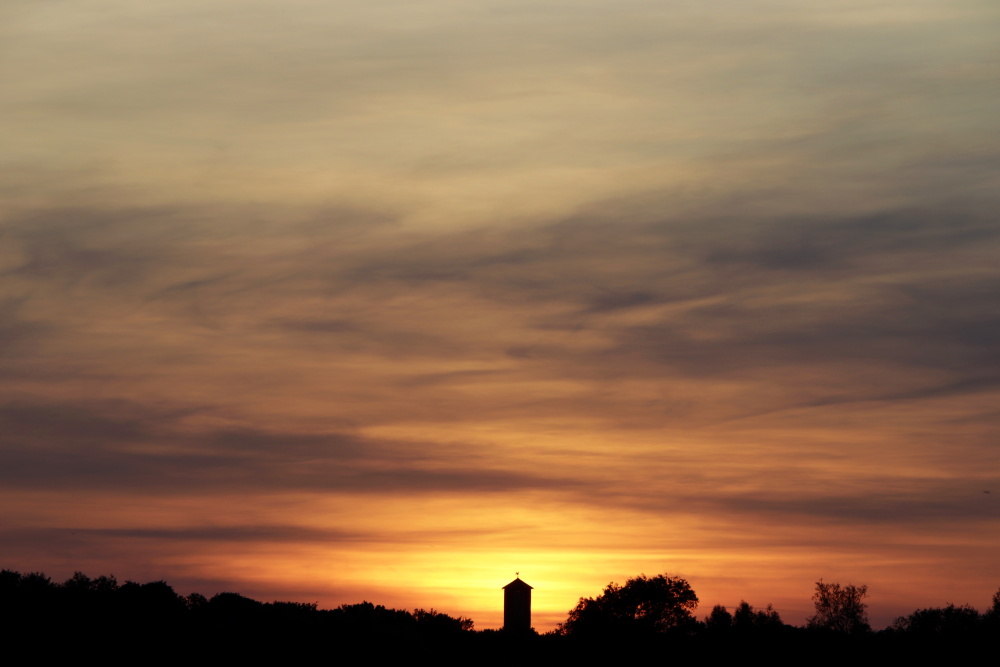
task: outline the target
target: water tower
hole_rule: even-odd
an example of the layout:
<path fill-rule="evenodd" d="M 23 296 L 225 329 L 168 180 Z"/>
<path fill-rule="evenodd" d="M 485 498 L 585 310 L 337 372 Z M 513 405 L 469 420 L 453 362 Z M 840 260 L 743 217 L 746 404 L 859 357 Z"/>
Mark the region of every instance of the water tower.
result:
<path fill-rule="evenodd" d="M 504 630 L 509 632 L 528 633 L 531 629 L 531 591 L 533 587 L 521 580 L 518 576 L 515 580 L 503 587 L 504 593 Z"/>

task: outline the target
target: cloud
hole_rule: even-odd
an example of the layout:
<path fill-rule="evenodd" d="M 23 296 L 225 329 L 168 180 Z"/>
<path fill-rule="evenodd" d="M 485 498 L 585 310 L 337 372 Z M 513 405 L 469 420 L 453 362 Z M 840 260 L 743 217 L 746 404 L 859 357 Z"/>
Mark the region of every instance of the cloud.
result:
<path fill-rule="evenodd" d="M 752 225 L 750 230 L 735 233 L 732 241 L 723 240 L 710 244 L 704 258 L 709 265 L 743 265 L 772 270 L 800 272 L 812 274 L 862 268 L 872 259 L 881 261 L 944 254 L 983 243 L 997 243 L 1000 231 L 987 212 L 915 209 L 882 211 L 873 214 L 841 219 L 816 216 L 812 218 L 801 216 L 777 222 Z"/>
<path fill-rule="evenodd" d="M 496 469 L 470 455 L 446 460 L 418 443 L 380 441 L 339 433 L 283 433 L 250 428 L 193 430 L 182 423 L 190 410 L 164 411 L 121 401 L 108 403 L 42 404 L 9 404 L 0 408 L 0 463 L 0 478 L 9 488 L 62 490 L 67 488 L 148 494 L 206 494 L 306 492 L 409 494 L 498 493 L 529 489 L 548 490 L 574 487 L 578 483 L 553 476 Z"/>
<path fill-rule="evenodd" d="M 0 299 L 0 357 L 15 358 L 28 353 L 44 335 L 48 332 L 49 328 L 46 324 L 32 320 L 23 316 L 26 297 L 12 298 Z"/>
<path fill-rule="evenodd" d="M 368 373 L 336 370 L 369 399 L 361 422 L 425 415 L 426 419 L 512 416 L 520 411 L 617 416 L 627 406 L 602 399 L 601 384 L 630 380 L 663 384 L 734 379 L 773 387 L 776 373 L 797 389 L 782 397 L 773 389 L 748 398 L 751 412 L 840 401 L 872 367 L 883 371 L 857 397 L 899 397 L 944 386 L 988 386 L 1000 342 L 1000 317 L 991 299 L 999 283 L 989 252 L 998 245 L 997 226 L 975 201 L 948 210 L 899 208 L 853 215 L 809 214 L 775 217 L 750 210 L 742 215 L 724 214 L 716 207 L 666 218 L 654 197 L 592 204 L 574 214 L 517 226 L 399 233 L 382 214 L 334 207 L 312 212 L 272 209 L 248 227 L 237 222 L 243 211 L 213 208 L 211 228 L 191 224 L 205 209 L 53 210 L 11 219 L 9 236 L 22 250 L 18 293 L 32 292 L 31 310 L 19 305 L 6 331 L 11 340 L 39 346 L 22 327 L 45 331 L 47 349 L 80 350 L 76 358 L 60 366 L 66 378 L 164 371 L 163 359 L 173 358 L 193 376 L 213 367 L 222 386 L 241 373 L 241 382 L 293 388 L 296 372 L 310 388 L 337 365 L 364 358 Z M 468 389 L 558 381 L 576 383 L 575 393 L 527 401 L 501 390 L 481 399 Z M 2 373 L 55 372 L 40 349 L 4 364 Z M 258 380 L 229 362 L 239 357 L 261 360 Z M 433 394 L 401 396 L 396 389 L 434 385 Z M 796 379 L 822 372 L 822 381 L 804 389 Z M 133 230 L 156 219 L 151 235 Z M 376 417 L 375 401 L 394 406 Z M 339 418 L 357 424 L 346 405 Z M 351 401 L 346 384 L 336 400 Z M 294 373 L 276 370 L 284 362 Z M 145 346 L 131 345 L 138 334 Z M 733 405 L 719 408 L 730 417 Z"/>
<path fill-rule="evenodd" d="M 30 541 L 43 542 L 58 549 L 73 549 L 113 540 L 129 542 L 140 540 L 159 542 L 176 546 L 194 542 L 209 542 L 222 544 L 259 543 L 329 543 L 374 539 L 375 535 L 330 529 L 319 529 L 288 525 L 272 525 L 236 526 L 226 525 L 173 528 L 73 528 L 58 527 L 46 528 L 16 528 L 2 531 L 3 538 L 21 543 Z"/>
<path fill-rule="evenodd" d="M 59 285 L 65 288 L 92 282 L 98 287 L 111 288 L 132 284 L 147 277 L 149 271 L 161 265 L 170 258 L 171 247 L 160 243 L 163 224 L 176 221 L 177 209 L 145 207 L 135 208 L 58 207 L 41 209 L 9 215 L 5 221 L 9 242 L 17 244 L 23 256 L 21 263 L 8 271 L 8 276 Z"/>
<path fill-rule="evenodd" d="M 1000 486 L 1000 479 L 971 474 L 947 479 L 904 477 L 880 470 L 857 474 L 850 484 L 832 484 L 821 472 L 772 464 L 768 466 L 768 478 L 781 479 L 784 485 L 797 487 L 795 493 L 758 485 L 758 476 L 731 471 L 732 475 L 711 475 L 710 484 L 693 484 L 656 494 L 631 493 L 624 489 L 608 490 L 605 502 L 628 509 L 677 515 L 715 516 L 727 522 L 744 522 L 764 530 L 793 530 L 795 526 L 850 526 L 863 527 L 892 526 L 896 531 L 918 526 L 931 530 L 957 524 L 988 524 L 995 521 L 1000 509 L 990 490 Z M 822 541 L 823 537 L 812 534 L 802 538 L 809 542 Z"/>

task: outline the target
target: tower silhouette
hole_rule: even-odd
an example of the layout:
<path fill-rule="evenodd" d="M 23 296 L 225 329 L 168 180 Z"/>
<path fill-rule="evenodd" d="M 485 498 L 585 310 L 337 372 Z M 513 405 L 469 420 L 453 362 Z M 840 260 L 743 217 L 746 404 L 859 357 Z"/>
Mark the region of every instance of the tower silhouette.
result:
<path fill-rule="evenodd" d="M 518 577 L 504 587 L 504 630 L 511 632 L 526 633 L 531 630 L 531 593 L 532 587 Z"/>

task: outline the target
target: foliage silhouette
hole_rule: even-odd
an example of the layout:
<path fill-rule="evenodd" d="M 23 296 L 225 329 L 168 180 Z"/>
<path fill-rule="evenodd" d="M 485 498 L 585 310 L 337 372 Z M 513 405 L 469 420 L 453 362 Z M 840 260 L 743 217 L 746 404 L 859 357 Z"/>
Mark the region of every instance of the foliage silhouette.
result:
<path fill-rule="evenodd" d="M 185 598 L 185 603 L 189 611 L 198 613 L 204 610 L 207 606 L 209 601 L 205 596 L 197 592 L 193 592 Z"/>
<path fill-rule="evenodd" d="M 704 623 L 706 630 L 712 633 L 719 634 L 727 633 L 733 628 L 733 615 L 729 612 L 725 606 L 716 604 L 712 609 L 709 615 L 705 617 Z"/>
<path fill-rule="evenodd" d="M 419 609 L 414 610 L 413 615 L 416 622 L 419 626 L 433 632 L 444 633 L 462 631 L 472 631 L 474 624 L 473 620 L 465 617 L 455 618 L 438 612 L 432 608 L 429 610 Z"/>
<path fill-rule="evenodd" d="M 567 621 L 560 626 L 560 632 L 568 636 L 591 635 L 652 635 L 695 624 L 692 611 L 697 607 L 698 599 L 686 580 L 660 574 L 651 578 L 644 575 L 629 579 L 623 586 L 611 582 L 597 598 L 581 598 L 576 608 L 570 612 Z"/>
<path fill-rule="evenodd" d="M 515 635 L 498 631 L 472 631 L 472 621 L 428 609 L 398 610 L 367 602 L 321 610 L 316 603 L 286 602 L 263 603 L 236 593 L 221 593 L 209 599 L 195 592 L 182 599 L 165 581 L 118 584 L 114 576 L 91 578 L 79 572 L 59 584 L 39 572 L 24 574 L 5 569 L 0 572 L 0 615 L 5 623 L 2 633 L 10 646 L 45 647 L 47 657 L 78 662 L 85 657 L 106 661 L 156 652 L 161 659 L 200 663 L 251 661 L 320 661 L 353 653 L 380 663 L 426 657 L 439 663 L 470 659 L 498 664 L 522 661 L 529 654 L 536 663 L 632 662 L 667 654 L 671 660 L 722 663 L 744 659 L 749 655 L 767 655 L 771 664 L 800 664 L 803 655 L 821 655 L 831 661 L 852 660 L 863 654 L 868 662 L 938 657 L 953 662 L 992 650 L 1000 630 L 1000 590 L 993 597 L 991 607 L 981 614 L 967 605 L 919 609 L 880 632 L 868 632 L 865 600 L 867 587 L 819 582 L 813 600 L 818 607 L 809 627 L 827 629 L 827 633 L 784 625 L 773 607 L 755 608 L 743 600 L 732 612 L 717 604 L 701 624 L 691 617 L 698 599 L 686 581 L 665 576 L 631 578 L 624 585 L 610 584 L 597 599 L 583 599 L 557 633 Z"/>
<path fill-rule="evenodd" d="M 816 614 L 808 619 L 808 628 L 819 629 L 848 634 L 870 633 L 871 629 L 868 621 L 867 604 L 863 601 L 867 594 L 867 585 L 855 586 L 851 584 L 842 587 L 838 582 L 825 583 L 820 579 L 816 584 L 816 590 L 812 598 L 815 606 Z"/>
<path fill-rule="evenodd" d="M 981 616 L 977 610 L 968 605 L 957 606 L 952 603 L 945 607 L 920 609 L 907 616 L 897 618 L 889 628 L 893 631 L 913 634 L 923 640 L 934 639 L 951 639 L 968 638 L 979 633 L 984 626 L 987 613 Z"/>
<path fill-rule="evenodd" d="M 765 631 L 769 629 L 782 628 L 784 625 L 778 613 L 770 603 L 765 609 L 756 609 L 745 601 L 741 601 L 733 614 L 733 628 L 739 632 Z"/>
<path fill-rule="evenodd" d="M 991 608 L 985 614 L 999 618 L 1000 618 L 1000 588 L 993 595 L 991 601 Z"/>

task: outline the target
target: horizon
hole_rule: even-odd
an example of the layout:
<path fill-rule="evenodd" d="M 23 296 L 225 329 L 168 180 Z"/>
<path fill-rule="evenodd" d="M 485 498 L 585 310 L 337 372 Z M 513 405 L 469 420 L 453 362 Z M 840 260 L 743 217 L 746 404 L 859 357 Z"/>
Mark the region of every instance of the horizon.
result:
<path fill-rule="evenodd" d="M 502 617 L 501 572 L 519 572 L 532 585 L 535 628 L 550 630 L 583 598 L 642 573 L 683 576 L 699 596 L 699 619 L 715 604 L 773 604 L 787 624 L 805 622 L 816 580 L 867 585 L 874 628 L 919 608 L 966 603 L 983 610 L 1000 583 L 1000 299 L 1000 149 L 988 139 L 1000 133 L 999 5 L 985 0 L 882 2 L 624 0 L 517 2 L 288 1 L 48 2 L 12 1 L 0 8 L 0 143 L 0 540 L 4 569 L 167 581 L 183 594 L 228 591 L 332 607 L 368 600 L 393 608 L 427 606 L 495 628 Z"/>
<path fill-rule="evenodd" d="M 248 594 L 244 591 L 232 590 L 211 591 L 206 595 L 201 591 L 178 591 L 170 581 L 154 580 L 168 584 L 181 598 L 188 598 L 193 595 L 202 595 L 206 601 L 217 595 L 237 595 L 249 598 L 261 603 L 301 603 L 314 605 L 318 610 L 331 610 L 363 604 L 369 604 L 394 609 L 389 605 L 385 605 L 376 600 L 366 598 L 356 601 L 327 606 L 315 601 L 301 600 L 268 599 Z M 402 610 L 414 612 L 425 610 L 446 614 L 454 618 L 472 621 L 474 630 L 490 630 L 503 629 L 504 625 L 503 620 L 507 598 L 503 598 L 499 610 L 494 609 L 485 614 L 491 621 L 485 626 L 474 617 L 439 608 L 432 603 L 416 604 L 410 607 L 403 607 Z M 46 573 L 37 571 L 19 573 L 23 575 L 34 574 L 45 576 L 55 585 L 69 584 L 79 573 L 91 579 L 108 576 L 120 585 L 127 583 L 147 584 L 152 582 L 135 581 L 130 579 L 119 579 L 112 573 L 104 573 L 91 578 L 88 573 L 76 570 L 72 577 L 63 578 L 50 576 Z M 718 604 L 731 613 L 747 600 L 741 599 L 739 603 L 731 604 L 714 603 L 710 606 L 703 605 L 701 601 L 696 602 L 692 611 L 692 618 L 697 621 L 706 622 Z M 546 630 L 538 630 L 534 622 L 530 625 L 540 634 L 554 630 L 565 622 L 570 613 L 560 616 L 549 613 L 543 614 Z M 987 614 L 991 609 L 996 595 L 1000 595 L 1000 587 L 996 592 L 990 596 L 990 604 L 980 607 L 966 603 L 957 604 L 953 602 L 930 607 L 930 609 L 941 609 L 948 606 L 965 607 L 972 607 L 981 614 Z M 876 632 L 886 629 L 898 621 L 905 619 L 915 612 L 927 610 L 927 608 L 909 610 L 893 617 L 883 624 L 872 623 L 871 629 Z M 809 618 L 818 612 L 818 607 L 812 607 L 808 616 L 798 622 L 781 617 L 783 625 L 805 628 L 809 625 Z M 863 592 L 860 599 L 865 607 L 864 616 L 871 620 L 879 615 L 871 613 L 871 601 L 867 592 Z M 769 602 L 765 604 L 751 604 L 751 608 L 759 612 L 766 609 L 770 611 L 773 607 Z M 586 598 L 601 597 L 607 589 L 593 595 L 579 597 L 580 603 Z M 626 581 L 608 583 L 622 586 Z M 822 581 L 817 581 L 813 592 L 817 590 Z M 686 583 L 686 579 L 673 577 L 679 581 Z M 495 616 L 500 616 L 500 623 L 495 622 Z M 849 588 L 853 585 L 848 581 L 844 586 Z M 828 584 L 838 584 L 842 582 L 824 582 Z M 515 574 L 515 581 L 521 578 Z M 9 567 L 0 569 L 10 571 Z M 535 619 L 533 611 L 530 618 Z M 860 585 L 866 590 L 868 586 Z M 781 610 L 773 609 L 777 613 Z"/>
<path fill-rule="evenodd" d="M 193 594 L 199 594 L 209 599 L 216 595 L 234 593 L 264 603 L 275 603 L 286 602 L 316 604 L 318 609 L 335 609 L 339 607 L 365 603 L 412 611 L 420 609 L 433 610 L 457 618 L 467 618 L 475 623 L 474 630 L 503 629 L 504 604 L 501 585 L 498 607 L 483 611 L 477 616 L 443 608 L 430 601 L 417 602 L 401 606 L 389 605 L 370 597 L 363 597 L 357 600 L 326 605 L 308 596 L 294 599 L 270 598 L 251 592 L 232 589 L 211 590 L 207 591 L 179 589 L 173 582 L 162 579 L 153 579 L 152 581 L 164 581 L 179 595 L 186 598 Z M 888 627 L 895 621 L 920 609 L 914 608 L 890 615 L 883 605 L 873 604 L 870 593 L 863 598 L 873 630 L 879 631 Z M 746 600 L 757 611 L 768 607 L 773 603 L 763 602 L 754 603 L 742 598 L 737 602 L 728 603 L 718 602 L 706 603 L 700 597 L 692 616 L 699 621 L 704 621 L 716 605 L 721 605 L 731 612 Z M 562 614 L 545 611 L 538 615 L 532 607 L 532 627 L 540 633 L 548 632 L 565 622 L 571 609 Z M 799 620 L 787 618 L 782 610 L 775 606 L 774 610 L 780 614 L 783 624 L 798 627 L 806 627 L 809 618 L 816 613 L 810 593 L 808 612 Z M 960 606 L 971 606 L 983 614 L 990 609 L 994 592 L 977 597 L 989 598 L 986 603 L 980 605 L 950 601 L 921 608 L 937 608 L 951 605 Z M 120 584 L 130 581 L 142 584 L 147 582 L 126 577 L 120 578 L 112 572 L 97 573 L 81 572 L 93 579 L 102 576 L 110 576 Z M 38 573 L 46 576 L 55 584 L 60 584 L 73 576 L 60 577 L 36 570 L 26 570 L 21 574 Z M 601 591 L 579 596 L 578 600 L 597 597 L 603 594 L 603 586 Z M 829 582 L 849 586 L 857 582 Z M 624 580 L 609 583 L 624 584 Z M 814 582 L 813 593 L 818 582 Z M 12 568 L 0 567 L 6 571 Z M 81 570 L 73 570 L 74 575 Z M 696 595 L 698 591 L 692 587 Z M 481 619 L 487 619 L 485 624 Z"/>

